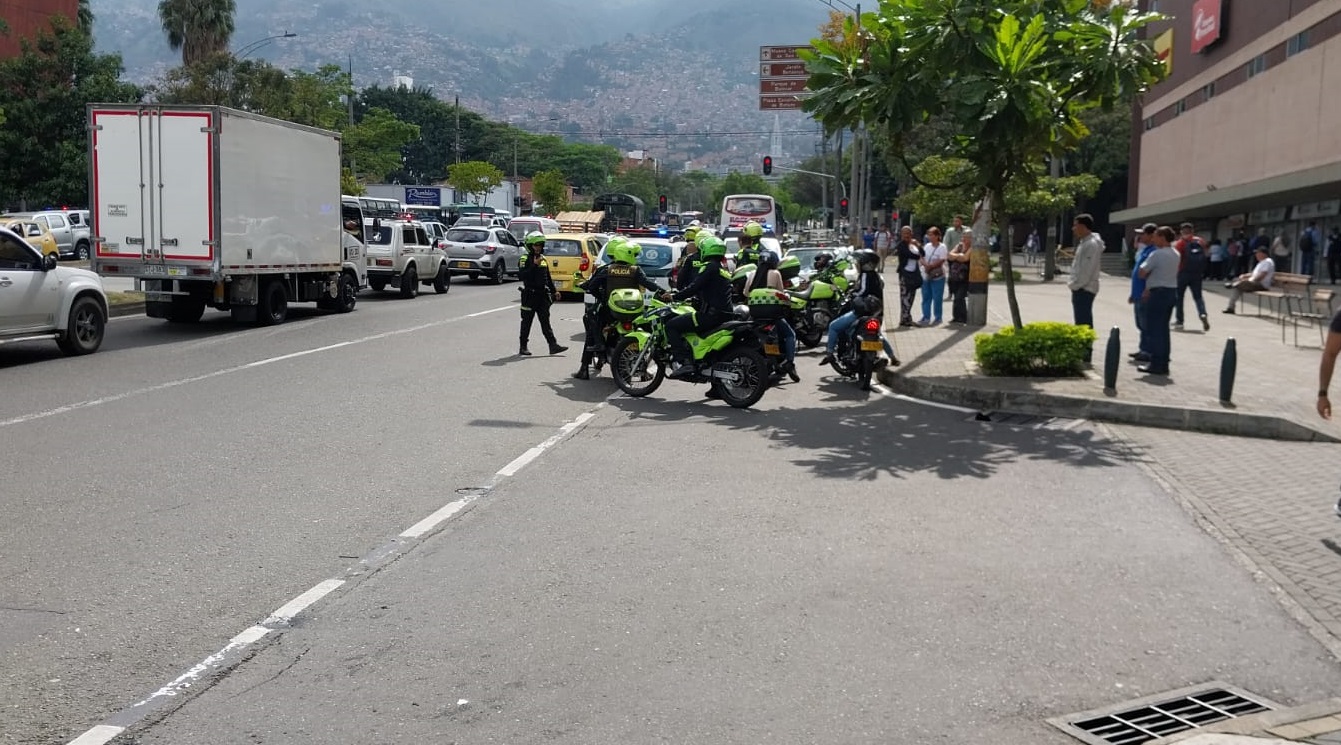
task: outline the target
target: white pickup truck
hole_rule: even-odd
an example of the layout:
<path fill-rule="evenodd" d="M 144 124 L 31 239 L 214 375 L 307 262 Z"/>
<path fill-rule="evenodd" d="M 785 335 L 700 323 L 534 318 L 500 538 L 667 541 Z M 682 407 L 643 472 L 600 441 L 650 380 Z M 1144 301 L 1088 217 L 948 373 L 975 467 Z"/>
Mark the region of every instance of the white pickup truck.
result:
<path fill-rule="evenodd" d="M 43 254 L 18 235 L 0 227 L 0 344 L 43 339 L 55 340 L 63 352 L 73 355 L 91 354 L 99 348 L 103 340 L 108 313 L 108 303 L 100 278 L 92 272 L 58 265 L 57 254 Z"/>

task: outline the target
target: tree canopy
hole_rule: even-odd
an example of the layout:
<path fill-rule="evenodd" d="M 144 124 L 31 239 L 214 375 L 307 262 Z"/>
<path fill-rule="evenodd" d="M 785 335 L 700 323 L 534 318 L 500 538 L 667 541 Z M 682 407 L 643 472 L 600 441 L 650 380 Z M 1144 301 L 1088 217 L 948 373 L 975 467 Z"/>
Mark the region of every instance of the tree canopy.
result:
<path fill-rule="evenodd" d="M 489 193 L 502 184 L 505 178 L 503 172 L 491 163 L 480 161 L 466 161 L 448 166 L 447 184 L 457 192 L 467 194 L 474 198 L 476 204 L 482 203 Z"/>

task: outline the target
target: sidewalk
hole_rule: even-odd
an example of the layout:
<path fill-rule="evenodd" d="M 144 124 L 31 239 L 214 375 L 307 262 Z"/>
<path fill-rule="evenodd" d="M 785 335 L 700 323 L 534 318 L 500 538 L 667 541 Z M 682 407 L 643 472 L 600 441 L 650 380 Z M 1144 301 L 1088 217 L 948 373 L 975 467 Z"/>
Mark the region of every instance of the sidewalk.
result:
<path fill-rule="evenodd" d="M 1228 303 L 1227 292 L 1219 283 L 1207 282 L 1206 299 L 1211 331 L 1203 332 L 1190 296 L 1186 299 L 1187 329 L 1173 331 L 1171 377 L 1142 376 L 1127 356 L 1136 349 L 1137 338 L 1126 277 L 1104 274 L 1094 308 L 1097 336 L 1093 369 L 1083 378 L 1006 378 L 981 375 L 974 361 L 974 335 L 1011 324 L 1004 283 L 993 282 L 989 290 L 987 327 L 945 326 L 889 330 L 899 317 L 893 273 L 886 273 L 886 329 L 903 364 L 882 372 L 881 379 L 892 390 L 928 400 L 983 410 L 1066 417 L 1230 435 L 1304 441 L 1341 442 L 1341 425 L 1321 420 L 1314 409 L 1319 357 L 1319 334 L 1315 327 L 1300 327 L 1298 348 L 1288 325 L 1284 343 L 1275 317 L 1256 317 L 1256 301 L 1250 297 L 1237 316 L 1220 313 Z M 1016 264 L 1023 278 L 1015 287 L 1023 322 L 1072 320 L 1072 312 L 1065 274 L 1050 283 L 1041 282 L 1035 265 Z M 1237 371 L 1230 405 L 1218 401 L 1221 359 L 1229 337 L 1237 341 Z M 1105 394 L 1102 377 L 1105 351 L 1112 327 L 1119 329 L 1121 359 L 1115 392 Z M 920 317 L 920 293 L 912 316 Z M 952 313 L 947 300 L 943 315 L 947 321 Z"/>

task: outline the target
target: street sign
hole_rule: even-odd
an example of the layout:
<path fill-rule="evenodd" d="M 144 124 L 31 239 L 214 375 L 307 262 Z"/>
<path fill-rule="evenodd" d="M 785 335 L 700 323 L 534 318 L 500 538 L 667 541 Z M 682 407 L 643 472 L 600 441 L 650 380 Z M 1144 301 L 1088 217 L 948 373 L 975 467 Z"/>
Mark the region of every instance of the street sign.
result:
<path fill-rule="evenodd" d="M 804 62 L 788 62 L 784 63 L 760 63 L 760 79 L 801 78 L 807 78 L 809 74 Z"/>
<path fill-rule="evenodd" d="M 800 60 L 799 51 L 803 49 L 810 49 L 809 45 L 797 45 L 793 46 L 760 46 L 760 62 Z"/>
<path fill-rule="evenodd" d="M 441 189 L 437 187 L 405 187 L 405 204 L 425 206 L 441 206 Z"/>
<path fill-rule="evenodd" d="M 792 93 L 785 95 L 760 95 L 760 110 L 768 111 L 801 110 L 801 99 Z"/>
<path fill-rule="evenodd" d="M 808 79 L 762 79 L 760 82 L 760 90 L 761 94 L 772 94 L 795 93 L 805 92 Z"/>

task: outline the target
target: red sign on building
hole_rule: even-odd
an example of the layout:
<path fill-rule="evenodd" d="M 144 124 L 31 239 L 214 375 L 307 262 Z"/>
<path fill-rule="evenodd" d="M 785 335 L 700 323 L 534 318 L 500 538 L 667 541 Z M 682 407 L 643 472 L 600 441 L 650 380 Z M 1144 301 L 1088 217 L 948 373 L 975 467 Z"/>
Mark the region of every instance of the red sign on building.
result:
<path fill-rule="evenodd" d="M 1223 11 L 1222 0 L 1197 0 L 1193 7 L 1192 16 L 1191 43 L 1191 52 L 1195 54 L 1202 51 L 1221 37 Z"/>

